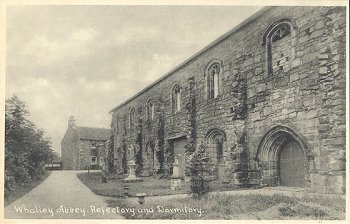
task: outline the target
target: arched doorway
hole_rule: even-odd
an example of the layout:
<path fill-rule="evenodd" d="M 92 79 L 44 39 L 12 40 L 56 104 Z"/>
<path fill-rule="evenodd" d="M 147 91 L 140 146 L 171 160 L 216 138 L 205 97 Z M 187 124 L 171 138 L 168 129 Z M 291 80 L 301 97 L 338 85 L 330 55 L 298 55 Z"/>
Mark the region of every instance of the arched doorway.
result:
<path fill-rule="evenodd" d="M 289 128 L 281 126 L 276 126 L 267 133 L 265 135 L 261 141 L 258 149 L 257 156 L 258 161 L 262 174 L 263 183 L 269 186 L 277 186 L 277 185 L 293 187 L 305 187 L 306 180 L 309 179 L 308 174 L 307 146 L 295 132 Z"/>
<path fill-rule="evenodd" d="M 278 161 L 279 185 L 285 186 L 296 187 L 305 187 L 305 159 L 303 151 L 298 142 L 293 139 L 289 139 L 283 144 L 280 149 Z"/>

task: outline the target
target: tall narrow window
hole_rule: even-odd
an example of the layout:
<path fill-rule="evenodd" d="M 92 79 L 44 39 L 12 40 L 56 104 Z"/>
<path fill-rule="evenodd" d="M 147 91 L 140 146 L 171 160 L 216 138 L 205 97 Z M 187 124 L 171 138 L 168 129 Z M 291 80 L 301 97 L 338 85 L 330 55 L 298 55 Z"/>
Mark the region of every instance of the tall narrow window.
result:
<path fill-rule="evenodd" d="M 214 98 L 218 96 L 219 94 L 219 73 L 217 72 L 215 72 L 213 76 L 214 78 L 213 77 L 214 85 L 213 83 L 214 93 Z"/>
<path fill-rule="evenodd" d="M 135 124 L 135 109 L 133 107 L 130 109 L 129 116 L 129 125 L 130 129 L 133 129 Z"/>
<path fill-rule="evenodd" d="M 118 133 L 119 127 L 119 117 L 116 118 L 115 127 L 115 132 Z"/>
<path fill-rule="evenodd" d="M 147 117 L 148 121 L 152 121 L 154 118 L 154 104 L 152 99 L 148 99 L 147 102 L 147 108 L 146 113 L 147 111 Z"/>
<path fill-rule="evenodd" d="M 208 67 L 207 74 L 207 82 L 208 98 L 210 98 L 208 99 L 215 98 L 219 95 L 220 91 L 220 64 L 218 63 L 213 63 L 212 65 Z"/>
<path fill-rule="evenodd" d="M 172 111 L 175 113 L 181 110 L 181 90 L 179 85 L 177 84 L 175 84 L 172 89 L 171 93 L 172 103 Z"/>
<path fill-rule="evenodd" d="M 215 138 L 215 148 L 217 160 L 220 161 L 222 159 L 223 155 L 223 139 L 220 135 L 220 137 Z"/>
<path fill-rule="evenodd" d="M 180 111 L 181 107 L 181 96 L 180 91 L 176 91 L 175 93 L 176 97 L 176 107 L 177 111 Z"/>
<path fill-rule="evenodd" d="M 263 42 L 266 46 L 266 50 L 267 68 L 268 74 L 274 74 L 278 73 L 282 71 L 286 71 L 290 68 L 291 64 L 293 44 L 292 43 L 292 29 L 291 22 L 287 20 L 282 20 L 273 24 L 268 28 L 263 37 Z"/>

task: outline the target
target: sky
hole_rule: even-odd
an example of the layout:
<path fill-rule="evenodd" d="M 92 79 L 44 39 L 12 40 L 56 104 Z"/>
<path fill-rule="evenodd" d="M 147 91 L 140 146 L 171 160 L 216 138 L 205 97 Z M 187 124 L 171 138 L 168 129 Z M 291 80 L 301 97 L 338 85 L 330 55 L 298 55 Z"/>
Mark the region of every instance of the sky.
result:
<path fill-rule="evenodd" d="M 110 110 L 153 82 L 253 14 L 262 7 L 234 6 L 90 6 L 30 6 L 7 6 L 6 15 L 6 53 L 5 98 L 15 95 L 25 102 L 30 113 L 29 120 L 35 123 L 37 127 L 44 130 L 46 136 L 51 138 L 53 149 L 60 153 L 61 142 L 68 126 L 68 119 L 72 114 L 75 118 L 77 126 L 99 127 L 110 128 L 111 117 Z"/>

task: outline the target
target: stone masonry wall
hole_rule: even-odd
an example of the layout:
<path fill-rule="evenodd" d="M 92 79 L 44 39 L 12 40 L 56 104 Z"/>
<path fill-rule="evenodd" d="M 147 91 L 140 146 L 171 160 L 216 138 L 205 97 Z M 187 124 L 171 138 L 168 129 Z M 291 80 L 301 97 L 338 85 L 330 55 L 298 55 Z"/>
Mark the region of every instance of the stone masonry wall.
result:
<path fill-rule="evenodd" d="M 90 167 L 90 169 L 94 169 L 98 168 L 99 160 L 99 156 L 98 149 L 100 145 L 105 143 L 107 141 L 89 140 L 80 140 L 79 145 L 79 150 L 80 154 L 79 159 L 79 169 L 83 170 L 84 169 L 88 169 L 89 165 Z M 95 166 L 91 166 L 91 156 L 96 156 L 96 164 Z"/>
<path fill-rule="evenodd" d="M 63 169 L 68 170 L 72 170 L 79 169 L 78 166 L 79 161 L 78 160 L 78 145 L 76 136 L 74 132 L 69 128 L 66 133 L 61 143 L 61 154 L 63 165 Z"/>
<path fill-rule="evenodd" d="M 259 161 L 259 147 L 265 135 L 275 127 L 280 126 L 294 131 L 303 143 L 306 165 L 306 187 L 313 191 L 343 193 L 345 189 L 345 38 L 345 7 L 272 7 L 264 9 L 257 18 L 248 22 L 233 33 L 159 82 L 113 111 L 112 118 L 112 132 L 115 136 L 114 140 L 115 154 L 117 158 L 116 166 L 119 172 L 123 172 L 123 161 L 130 159 L 126 150 L 132 145 L 136 145 L 137 151 L 143 152 L 147 144 L 152 143 L 164 156 L 165 166 L 171 167 L 171 159 L 167 161 L 167 140 L 177 136 L 188 135 L 189 125 L 187 105 L 190 99 L 189 90 L 191 79 L 194 83 L 196 143 L 207 141 L 206 137 L 210 131 L 215 129 L 223 131 L 226 136 L 224 151 L 225 171 L 232 182 L 236 184 L 257 184 L 278 185 L 278 174 L 273 172 L 268 173 Z M 268 47 L 263 42 L 264 33 L 275 21 L 290 20 L 291 34 L 272 45 L 272 75 L 267 71 Z M 207 98 L 205 69 L 213 61 L 219 62 L 221 66 L 219 96 L 212 99 Z M 171 108 L 171 89 L 174 84 L 179 84 L 181 88 L 181 110 L 174 114 Z M 153 121 L 147 121 L 146 112 L 146 102 L 150 97 L 154 100 L 156 113 Z M 129 109 L 135 107 L 135 128 L 129 129 Z M 273 161 L 269 166 L 278 166 Z M 160 143 L 163 139 L 164 148 Z"/>
<path fill-rule="evenodd" d="M 293 40 L 297 43 L 293 50 L 296 54 L 294 60 L 290 62 L 291 66 L 290 70 L 270 78 L 264 69 L 264 48 L 255 50 L 255 58 L 262 58 L 256 62 L 251 62 L 246 66 L 256 69 L 247 73 L 248 90 L 248 101 L 249 115 L 247 120 L 248 148 L 250 155 L 251 164 L 254 164 L 253 160 L 262 137 L 274 126 L 281 125 L 289 127 L 302 136 L 308 147 L 308 168 L 311 174 L 306 182 L 315 190 L 325 192 L 344 192 L 345 158 L 345 71 L 345 19 L 344 8 L 310 8 L 293 12 L 296 24 L 296 35 Z M 279 11 L 286 15 L 282 10 L 278 10 L 275 15 Z"/>

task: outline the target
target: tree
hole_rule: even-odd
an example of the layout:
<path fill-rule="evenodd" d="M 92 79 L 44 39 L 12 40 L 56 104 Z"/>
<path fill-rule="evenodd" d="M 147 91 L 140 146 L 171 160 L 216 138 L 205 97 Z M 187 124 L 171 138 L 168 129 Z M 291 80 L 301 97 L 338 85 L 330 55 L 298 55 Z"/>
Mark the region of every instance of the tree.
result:
<path fill-rule="evenodd" d="M 207 152 L 206 146 L 200 143 L 199 146 L 198 144 L 194 153 L 190 155 L 189 161 L 190 161 L 189 167 L 190 175 L 190 191 L 193 196 L 198 199 L 202 198 L 205 195 L 210 191 L 210 175 L 211 173 L 210 158 L 209 154 Z"/>
<path fill-rule="evenodd" d="M 52 158 L 53 154 L 51 147 L 51 142 L 49 138 L 44 137 L 44 131 L 36 128 L 36 125 L 27 119 L 29 113 L 24 102 L 20 100 L 17 96 L 14 96 L 6 100 L 5 111 L 5 192 L 12 189 L 16 185 L 22 185 L 31 179 L 40 178 L 44 171 L 44 165 Z"/>

